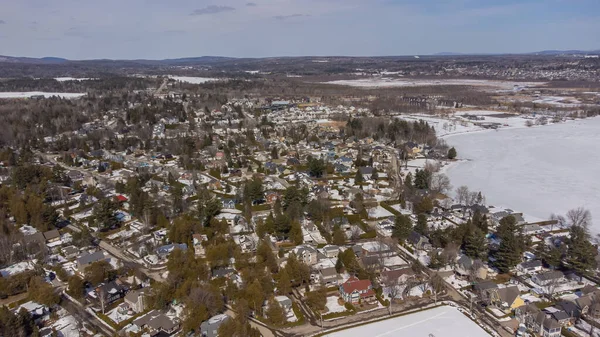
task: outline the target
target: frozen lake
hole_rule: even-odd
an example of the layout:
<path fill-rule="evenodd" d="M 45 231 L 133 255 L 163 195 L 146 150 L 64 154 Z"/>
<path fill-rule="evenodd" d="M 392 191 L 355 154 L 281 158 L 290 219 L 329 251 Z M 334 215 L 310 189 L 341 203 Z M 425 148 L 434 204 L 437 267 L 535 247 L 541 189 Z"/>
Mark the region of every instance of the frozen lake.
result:
<path fill-rule="evenodd" d="M 0 99 L 5 98 L 28 98 L 34 96 L 39 96 L 41 95 L 47 98 L 50 97 L 55 96 L 63 98 L 67 98 L 69 99 L 82 97 L 87 94 L 83 93 L 63 93 L 43 92 L 35 91 L 33 92 L 0 92 Z"/>
<path fill-rule="evenodd" d="M 597 221 L 592 226 L 593 232 L 600 233 L 600 179 L 596 178 L 600 171 L 600 117 L 532 128 L 510 128 L 493 131 L 475 132 L 445 136 L 447 143 L 456 147 L 460 158 L 467 160 L 452 165 L 446 170 L 454 188 L 465 184 L 472 190 L 481 191 L 486 197 L 488 204 L 510 208 L 515 211 L 525 213 L 527 220 L 545 220 L 553 213 L 564 215 L 569 209 L 580 207 L 588 208 Z"/>
<path fill-rule="evenodd" d="M 447 306 L 442 306 L 433 309 L 369 324 L 324 335 L 327 337 L 346 337 L 365 336 L 374 337 L 415 336 L 456 337 L 461 337 L 465 336 L 474 337 L 489 337 L 489 334 L 463 314 L 453 307 Z"/>

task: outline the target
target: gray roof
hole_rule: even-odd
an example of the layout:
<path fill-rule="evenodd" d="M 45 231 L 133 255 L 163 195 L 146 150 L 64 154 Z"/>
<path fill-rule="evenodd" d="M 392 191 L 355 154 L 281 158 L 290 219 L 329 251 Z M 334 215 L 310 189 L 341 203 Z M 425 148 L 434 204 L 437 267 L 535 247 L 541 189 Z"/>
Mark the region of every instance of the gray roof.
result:
<path fill-rule="evenodd" d="M 219 328 L 223 323 L 227 322 L 230 318 L 227 314 L 221 314 L 212 317 L 208 320 L 201 323 L 200 329 L 203 336 L 210 337 L 217 337 L 218 335 L 217 333 Z"/>
<path fill-rule="evenodd" d="M 486 290 L 498 288 L 498 285 L 495 283 L 491 281 L 483 281 L 485 282 L 481 282 L 474 285 L 474 289 L 477 290 L 481 291 Z"/>
<path fill-rule="evenodd" d="M 60 234 L 59 234 L 58 230 L 54 229 L 55 230 L 50 230 L 43 233 L 44 237 L 46 240 L 50 240 L 58 238 L 60 238 Z"/>
<path fill-rule="evenodd" d="M 550 271 L 543 273 L 537 274 L 536 276 L 539 280 L 544 281 L 556 279 L 558 279 L 564 276 L 564 275 L 561 271 L 553 270 L 555 271 Z"/>
<path fill-rule="evenodd" d="M 502 301 L 507 303 L 510 305 L 515 301 L 520 294 L 520 292 L 517 286 L 509 286 L 511 287 L 502 288 L 498 288 L 497 292 L 499 296 Z"/>
<path fill-rule="evenodd" d="M 532 261 L 527 261 L 520 264 L 521 267 L 525 269 L 533 268 L 542 266 L 542 262 L 539 260 L 530 260 Z"/>
<path fill-rule="evenodd" d="M 133 303 L 138 302 L 138 299 L 140 295 L 144 295 L 145 291 L 144 289 L 139 289 L 141 290 L 133 290 L 128 292 L 125 296 L 125 300 L 126 300 Z"/>
<path fill-rule="evenodd" d="M 96 251 L 96 252 L 89 254 L 84 255 L 78 258 L 77 261 L 78 265 L 86 265 L 105 259 L 105 254 L 101 251 Z"/>

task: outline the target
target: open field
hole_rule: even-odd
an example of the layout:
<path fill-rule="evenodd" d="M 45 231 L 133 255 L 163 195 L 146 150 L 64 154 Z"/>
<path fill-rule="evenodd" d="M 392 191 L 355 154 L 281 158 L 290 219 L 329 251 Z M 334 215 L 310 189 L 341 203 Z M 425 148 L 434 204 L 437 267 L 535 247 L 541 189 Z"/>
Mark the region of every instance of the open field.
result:
<path fill-rule="evenodd" d="M 34 91 L 32 92 L 0 92 L 0 99 L 5 98 L 29 98 L 29 97 L 42 95 L 45 97 L 50 97 L 55 96 L 65 98 L 78 98 L 87 94 L 83 93 L 64 93 L 44 92 Z"/>
<path fill-rule="evenodd" d="M 404 79 L 380 77 L 374 77 L 370 78 L 366 78 L 350 80 L 341 80 L 326 82 L 328 84 L 343 85 L 356 87 L 371 88 L 409 87 L 426 86 L 460 85 L 467 86 L 487 87 L 499 89 L 510 90 L 512 89 L 517 90 L 524 88 L 538 87 L 545 85 L 545 82 L 517 82 L 511 81 L 489 80 L 459 79 Z"/>
<path fill-rule="evenodd" d="M 446 306 L 442 306 L 433 309 L 369 324 L 324 335 L 327 337 L 349 337 L 360 336 L 379 337 L 388 336 L 390 337 L 397 336 L 432 337 L 461 337 L 465 336 L 474 337 L 486 337 L 490 335 L 454 307 Z"/>

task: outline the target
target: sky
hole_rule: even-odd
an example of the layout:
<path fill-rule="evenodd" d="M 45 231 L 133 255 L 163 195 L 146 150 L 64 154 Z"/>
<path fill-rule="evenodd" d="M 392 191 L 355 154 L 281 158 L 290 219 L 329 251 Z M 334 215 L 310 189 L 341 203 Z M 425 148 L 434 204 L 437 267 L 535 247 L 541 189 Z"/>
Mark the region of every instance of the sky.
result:
<path fill-rule="evenodd" d="M 52 56 L 73 59 L 159 59 L 204 56 L 253 57 L 288 56 L 367 56 L 422 55 L 444 52 L 477 53 L 521 53 L 552 49 L 600 50 L 600 1 L 594 0 L 221 0 L 0 0 L 0 55 L 36 57 Z"/>

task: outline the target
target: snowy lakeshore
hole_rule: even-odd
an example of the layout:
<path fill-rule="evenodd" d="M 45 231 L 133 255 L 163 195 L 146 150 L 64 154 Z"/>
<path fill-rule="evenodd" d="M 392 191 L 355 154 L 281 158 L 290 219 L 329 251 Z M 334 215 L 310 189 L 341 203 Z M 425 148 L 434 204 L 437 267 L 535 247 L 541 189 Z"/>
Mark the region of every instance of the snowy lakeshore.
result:
<path fill-rule="evenodd" d="M 460 337 L 464 336 L 475 337 L 490 337 L 488 333 L 454 307 L 446 306 L 441 306 L 436 308 L 377 322 L 324 335 L 324 337 L 342 337 L 365 336 L 379 337 L 388 336 L 424 336 L 447 337 Z"/>
<path fill-rule="evenodd" d="M 458 134 L 451 134 L 444 137 L 448 144 L 457 148 L 460 161 L 451 165 L 445 170 L 454 187 L 466 185 L 473 190 L 483 191 L 489 205 L 508 207 L 516 211 L 524 213 L 527 221 L 546 220 L 552 213 L 565 214 L 569 209 L 584 207 L 590 210 L 593 216 L 600 216 L 600 205 L 597 200 L 600 193 L 600 181 L 595 176 L 600 166 L 600 153 L 597 148 L 600 137 L 600 117 L 529 128 L 521 127 L 501 129 L 497 131 L 469 132 Z M 600 234 L 600 223 L 591 227 L 592 232 Z"/>

